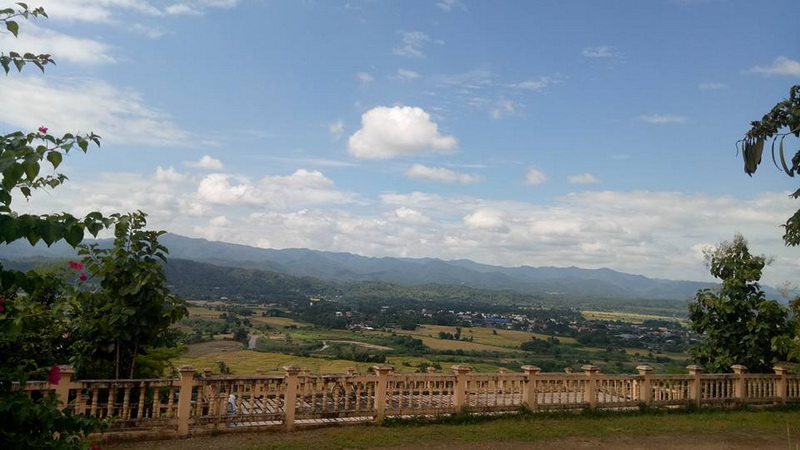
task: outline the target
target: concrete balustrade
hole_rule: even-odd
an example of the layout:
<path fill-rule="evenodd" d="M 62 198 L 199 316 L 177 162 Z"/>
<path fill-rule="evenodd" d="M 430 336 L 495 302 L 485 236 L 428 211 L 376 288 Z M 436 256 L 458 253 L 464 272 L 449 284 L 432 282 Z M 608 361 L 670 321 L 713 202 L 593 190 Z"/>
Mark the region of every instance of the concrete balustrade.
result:
<path fill-rule="evenodd" d="M 651 366 L 637 366 L 637 374 L 602 374 L 596 365 L 584 365 L 581 372 L 544 373 L 536 366 L 522 366 L 522 372 L 476 373 L 467 365 L 454 365 L 449 372 L 438 373 L 430 367 L 425 373 L 396 373 L 392 365 L 376 365 L 371 374 L 359 374 L 352 367 L 342 374 L 316 374 L 297 366 L 286 366 L 282 375 L 269 375 L 258 369 L 255 375 L 214 376 L 207 369 L 199 372 L 192 366 L 182 366 L 176 379 L 126 380 L 73 380 L 74 370 L 68 366 L 61 366 L 61 378 L 58 384 L 36 381 L 17 387 L 44 395 L 57 394 L 63 405 L 74 412 L 109 419 L 110 426 L 106 434 L 112 437 L 180 437 L 221 431 L 275 429 L 293 430 L 299 427 L 356 423 L 382 423 L 387 417 L 432 416 L 462 412 L 514 412 L 523 407 L 531 410 L 601 408 L 634 408 L 644 404 L 656 406 L 692 405 L 777 404 L 800 403 L 800 375 L 790 374 L 785 367 L 774 367 L 774 374 L 751 374 L 743 365 L 732 366 L 733 374 L 705 374 L 700 366 L 689 366 L 687 375 L 654 374 Z"/>

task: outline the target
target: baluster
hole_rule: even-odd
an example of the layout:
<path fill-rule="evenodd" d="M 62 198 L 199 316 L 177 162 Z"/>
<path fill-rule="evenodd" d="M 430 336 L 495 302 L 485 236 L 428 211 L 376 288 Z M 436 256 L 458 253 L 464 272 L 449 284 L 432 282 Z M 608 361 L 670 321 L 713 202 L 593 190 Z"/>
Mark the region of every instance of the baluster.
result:
<path fill-rule="evenodd" d="M 130 418 L 129 404 L 130 400 L 130 392 L 131 388 L 127 383 L 122 387 L 123 391 L 123 398 L 122 409 L 120 415 L 120 419 L 126 420 Z"/>

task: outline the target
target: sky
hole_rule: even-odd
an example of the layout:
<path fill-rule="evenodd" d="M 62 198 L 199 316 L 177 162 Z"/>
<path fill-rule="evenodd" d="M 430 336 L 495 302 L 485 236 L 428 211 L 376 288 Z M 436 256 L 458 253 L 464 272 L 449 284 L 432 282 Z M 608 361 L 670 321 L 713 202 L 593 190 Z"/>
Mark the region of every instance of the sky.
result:
<path fill-rule="evenodd" d="M 372 256 L 466 258 L 486 264 L 602 268 L 667 279 L 710 280 L 702 250 L 743 233 L 754 252 L 774 258 L 763 277 L 771 286 L 796 281 L 800 264 L 800 249 L 783 246 L 781 225 L 800 205 L 788 197 L 798 182 L 778 172 L 768 155 L 753 178 L 746 176 L 734 143 L 800 80 L 800 35 L 793 1 L 677 0 L 622 1 L 324 0 L 28 0 L 31 6 L 43 6 L 50 17 L 22 22 L 18 38 L 0 33 L 0 50 L 51 54 L 57 63 L 41 74 L 34 67 L 0 78 L 0 133 L 48 127 L 53 134 L 92 131 L 102 136 L 102 147 L 69 154 L 60 170 L 71 179 L 61 187 L 12 204 L 17 211 L 70 213 L 146 211 L 151 227 L 189 236 L 269 248 L 307 248 Z"/>

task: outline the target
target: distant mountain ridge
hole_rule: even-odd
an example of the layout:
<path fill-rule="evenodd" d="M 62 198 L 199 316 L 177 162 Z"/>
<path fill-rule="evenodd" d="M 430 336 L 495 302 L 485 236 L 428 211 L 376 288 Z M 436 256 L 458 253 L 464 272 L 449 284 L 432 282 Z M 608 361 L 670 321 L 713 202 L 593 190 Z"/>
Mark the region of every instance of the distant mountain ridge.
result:
<path fill-rule="evenodd" d="M 449 261 L 433 258 L 366 257 L 348 253 L 320 251 L 305 249 L 264 249 L 244 245 L 219 242 L 167 233 L 159 240 L 169 248 L 171 257 L 224 266 L 263 270 L 330 281 L 381 281 L 404 285 L 437 284 L 451 284 L 491 290 L 512 290 L 527 293 L 544 293 L 552 295 L 569 295 L 683 300 L 693 297 L 698 289 L 712 287 L 714 283 L 675 280 L 653 279 L 644 276 L 620 272 L 605 268 L 595 269 L 520 266 L 506 267 L 487 265 L 464 259 Z M 32 247 L 25 242 L 17 242 L 2 248 L 1 258 L 9 260 L 40 257 L 74 257 L 75 251 L 64 243 L 58 243 L 49 248 L 39 245 Z M 777 299 L 777 292 L 765 286 L 768 295 Z M 101 245 L 109 241 L 100 240 Z"/>

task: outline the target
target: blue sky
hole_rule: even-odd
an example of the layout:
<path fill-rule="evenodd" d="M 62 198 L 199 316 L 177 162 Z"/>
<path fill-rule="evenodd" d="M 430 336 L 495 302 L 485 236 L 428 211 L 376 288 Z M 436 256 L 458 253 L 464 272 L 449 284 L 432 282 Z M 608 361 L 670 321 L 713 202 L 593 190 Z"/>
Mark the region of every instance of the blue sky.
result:
<path fill-rule="evenodd" d="M 58 64 L 42 75 L 30 70 L 5 77 L 0 84 L 0 130 L 49 128 L 55 133 L 94 131 L 103 136 L 102 148 L 68 158 L 64 167 L 70 183 L 16 208 L 35 211 L 148 211 L 152 226 L 191 236 L 272 248 L 303 247 L 378 256 L 461 258 L 502 265 L 605 267 L 662 278 L 708 279 L 701 249 L 743 233 L 755 251 L 776 258 L 764 277 L 772 285 L 796 279 L 799 250 L 783 248 L 780 225 L 800 205 L 786 197 L 797 185 L 765 163 L 752 179 L 745 176 L 733 143 L 800 80 L 800 36 L 789 1 L 664 0 L 658 1 L 439 1 L 40 0 L 51 18 L 24 23 L 18 39 L 0 34 L 0 49 L 51 53 Z"/>

